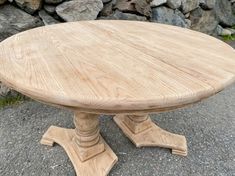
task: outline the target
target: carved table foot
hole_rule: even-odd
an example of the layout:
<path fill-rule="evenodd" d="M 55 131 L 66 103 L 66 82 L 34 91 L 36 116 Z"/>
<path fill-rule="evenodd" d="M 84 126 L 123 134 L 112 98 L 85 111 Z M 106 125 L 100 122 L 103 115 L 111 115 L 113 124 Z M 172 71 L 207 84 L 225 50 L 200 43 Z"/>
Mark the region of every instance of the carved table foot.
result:
<path fill-rule="evenodd" d="M 162 129 L 152 122 L 149 116 L 143 115 L 117 115 L 113 118 L 116 123 L 122 130 L 125 134 L 137 147 L 148 146 L 156 146 L 161 147 L 168 148 L 172 149 L 172 153 L 178 155 L 187 156 L 187 144 L 186 139 L 184 136 L 171 133 Z"/>
<path fill-rule="evenodd" d="M 76 113 L 74 119 L 75 124 L 77 129 L 68 129 L 52 126 L 51 126 L 43 136 L 41 140 L 41 144 L 46 145 L 53 146 L 54 143 L 57 143 L 63 147 L 70 159 L 75 169 L 77 175 L 82 176 L 106 176 L 117 161 L 118 159 L 114 152 L 112 150 L 106 143 L 99 133 L 99 128 L 98 117 L 97 115 L 81 113 Z"/>

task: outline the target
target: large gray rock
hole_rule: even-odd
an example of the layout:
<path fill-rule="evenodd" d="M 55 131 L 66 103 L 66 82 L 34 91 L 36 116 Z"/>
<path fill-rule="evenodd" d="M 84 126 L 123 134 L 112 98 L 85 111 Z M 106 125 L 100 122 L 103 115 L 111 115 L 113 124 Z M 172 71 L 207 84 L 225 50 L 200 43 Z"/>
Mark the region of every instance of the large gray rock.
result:
<path fill-rule="evenodd" d="M 44 4 L 43 9 L 44 7 L 44 9 L 48 14 L 53 15 L 56 13 L 55 10 L 56 7 L 53 5 Z"/>
<path fill-rule="evenodd" d="M 60 22 L 58 21 L 51 16 L 47 13 L 45 12 L 47 11 L 42 10 L 40 12 L 39 10 L 39 14 L 38 12 L 40 18 L 41 18 L 44 24 L 45 25 L 47 25 L 56 24 Z"/>
<path fill-rule="evenodd" d="M 215 34 L 216 28 L 218 24 L 218 23 L 215 12 L 214 10 L 206 11 L 203 10 L 199 7 L 190 13 L 191 27 L 193 29 L 197 31 L 198 31 L 212 35 L 213 34 Z"/>
<path fill-rule="evenodd" d="M 225 27 L 229 27 L 235 24 L 235 17 L 232 12 L 232 8 L 231 3 L 229 0 L 217 0 L 216 2 L 215 9 L 216 15 L 218 19 L 220 24 Z"/>
<path fill-rule="evenodd" d="M 218 25 L 216 29 L 216 31 L 217 35 L 222 36 L 226 36 L 235 34 L 235 29 L 230 28 L 224 29 L 222 26 Z"/>
<path fill-rule="evenodd" d="M 45 3 L 50 4 L 58 4 L 64 1 L 65 0 L 45 0 Z"/>
<path fill-rule="evenodd" d="M 185 19 L 186 27 L 186 28 L 190 28 L 192 23 L 191 24 L 191 20 L 187 19 Z"/>
<path fill-rule="evenodd" d="M 0 0 L 0 5 L 4 4 L 7 0 Z"/>
<path fill-rule="evenodd" d="M 167 0 L 167 6 L 168 6 L 173 9 L 176 9 L 180 7 L 182 3 L 182 0 Z"/>
<path fill-rule="evenodd" d="M 200 0 L 199 3 L 199 4 L 201 8 L 206 10 L 213 9 L 215 6 L 216 0 Z"/>
<path fill-rule="evenodd" d="M 151 12 L 150 1 L 152 0 L 134 0 L 134 5 L 137 12 L 141 14 L 149 17 L 150 15 L 151 17 Z"/>
<path fill-rule="evenodd" d="M 101 16 L 108 16 L 112 14 L 113 12 L 113 7 L 114 5 L 112 1 L 109 2 L 104 4 L 104 6 L 100 13 Z"/>
<path fill-rule="evenodd" d="M 231 28 L 227 28 L 227 30 L 231 30 L 230 31 L 233 36 L 235 33 L 235 29 Z"/>
<path fill-rule="evenodd" d="M 219 25 L 217 25 L 216 30 L 215 30 L 217 35 L 221 36 L 221 35 L 223 31 L 223 27 Z"/>
<path fill-rule="evenodd" d="M 223 29 L 221 35 L 222 36 L 228 36 L 232 35 L 232 32 L 228 29 Z"/>
<path fill-rule="evenodd" d="M 232 13 L 235 14 L 235 3 L 233 3 L 232 6 Z"/>
<path fill-rule="evenodd" d="M 117 20 L 126 20 L 141 21 L 147 21 L 147 18 L 146 17 L 133 14 L 129 13 L 125 13 L 121 12 L 118 10 L 116 10 L 113 14 L 107 17 L 102 17 L 98 19 L 102 19 Z"/>
<path fill-rule="evenodd" d="M 42 2 L 44 0 L 15 0 L 16 4 L 22 9 L 31 14 L 32 14 L 41 8 Z"/>
<path fill-rule="evenodd" d="M 166 3 L 168 1 L 166 0 L 153 0 L 150 4 L 151 7 L 156 7 Z"/>
<path fill-rule="evenodd" d="M 97 16 L 102 9 L 103 8 L 103 4 L 102 0 L 74 0 L 66 2 L 65 2 L 61 4 L 56 7 L 56 13 L 64 20 L 68 22 L 74 21 L 87 20 L 93 20 L 97 18 Z"/>
<path fill-rule="evenodd" d="M 199 6 L 199 0 L 182 0 L 182 12 L 185 14 L 195 9 Z"/>
<path fill-rule="evenodd" d="M 116 4 L 114 8 L 114 9 L 118 9 L 119 11 L 131 13 L 137 13 L 137 12 L 141 14 L 146 16 L 150 16 L 151 14 L 151 9 L 150 4 L 151 0 L 117 0 Z"/>
<path fill-rule="evenodd" d="M 175 11 L 169 8 L 162 6 L 155 8 L 152 9 L 152 17 L 151 21 L 160 23 L 173 25 L 183 27 L 187 27 L 187 25 L 183 17 L 184 15 L 178 14 L 180 13 L 179 11 Z"/>
<path fill-rule="evenodd" d="M 120 10 L 118 11 L 127 12 L 136 12 L 135 4 L 135 0 L 117 0 L 116 3 L 115 7 L 113 8 Z"/>
<path fill-rule="evenodd" d="M 102 0 L 103 3 L 107 3 L 111 1 L 112 0 Z"/>
<path fill-rule="evenodd" d="M 0 6 L 0 41 L 12 35 L 25 30 L 43 25 L 43 24 L 40 19 L 39 19 L 28 14 L 21 10 L 10 5 L 3 5 L 5 6 Z"/>
<path fill-rule="evenodd" d="M 183 19 L 187 18 L 185 16 L 180 10 L 176 9 L 175 8 L 174 13 L 179 16 Z"/>

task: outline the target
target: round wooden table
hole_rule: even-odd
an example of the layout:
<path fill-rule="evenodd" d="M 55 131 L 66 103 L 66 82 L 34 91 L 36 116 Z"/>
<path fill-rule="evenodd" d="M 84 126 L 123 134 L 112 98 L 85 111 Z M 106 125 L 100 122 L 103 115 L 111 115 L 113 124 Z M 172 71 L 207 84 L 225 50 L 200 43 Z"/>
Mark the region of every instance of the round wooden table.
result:
<path fill-rule="evenodd" d="M 83 176 L 97 175 L 101 176 L 106 175 L 117 161 L 117 157 L 106 143 L 99 133 L 99 122 L 98 118 L 100 114 L 113 114 L 116 123 L 137 147 L 144 146 L 158 146 L 172 149 L 172 153 L 187 156 L 187 146 L 185 137 L 165 131 L 152 122 L 148 114 L 156 112 L 168 111 L 198 102 L 219 92 L 235 80 L 235 52 L 231 47 L 219 40 L 201 33 L 177 27 L 154 23 L 119 21 L 101 21 L 94 21 L 67 23 L 41 27 L 17 34 L 7 39 L 0 44 L 0 79 L 8 86 L 39 101 L 74 110 L 74 121 L 76 129 L 68 129 L 51 126 L 42 138 L 41 143 L 52 146 L 55 141 L 65 149 L 73 164 L 78 175 Z"/>

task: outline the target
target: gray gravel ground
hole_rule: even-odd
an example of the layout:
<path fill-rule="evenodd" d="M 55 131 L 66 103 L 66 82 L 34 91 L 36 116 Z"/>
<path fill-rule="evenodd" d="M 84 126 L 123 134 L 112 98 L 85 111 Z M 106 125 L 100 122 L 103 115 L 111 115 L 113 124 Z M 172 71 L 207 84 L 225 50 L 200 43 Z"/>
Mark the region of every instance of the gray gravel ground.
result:
<path fill-rule="evenodd" d="M 228 44 L 234 48 L 235 48 L 235 41 L 233 40 L 231 41 L 227 41 Z"/>
<path fill-rule="evenodd" d="M 185 176 L 196 176 L 200 175 L 207 176 L 235 176 L 235 84 L 226 90 L 202 102 L 191 107 L 170 112 L 163 113 L 156 115 L 152 115 L 152 119 L 163 128 L 176 133 L 185 135 L 187 137 L 189 153 L 187 157 L 182 157 L 171 154 L 170 150 L 159 148 L 141 148 L 137 149 L 123 134 L 117 126 L 112 120 L 111 116 L 103 116 L 100 118 L 101 124 L 101 134 L 119 158 L 118 162 L 112 170 L 110 176 L 160 176 L 164 175 Z M 39 144 L 40 138 L 50 125 L 55 125 L 69 128 L 73 128 L 72 117 L 72 113 L 68 111 L 58 109 L 32 101 L 0 109 L 0 176 L 34 176 L 55 176 L 59 175 L 64 176 L 76 176 L 70 161 L 62 148 L 58 145 L 52 147 L 43 146 Z"/>

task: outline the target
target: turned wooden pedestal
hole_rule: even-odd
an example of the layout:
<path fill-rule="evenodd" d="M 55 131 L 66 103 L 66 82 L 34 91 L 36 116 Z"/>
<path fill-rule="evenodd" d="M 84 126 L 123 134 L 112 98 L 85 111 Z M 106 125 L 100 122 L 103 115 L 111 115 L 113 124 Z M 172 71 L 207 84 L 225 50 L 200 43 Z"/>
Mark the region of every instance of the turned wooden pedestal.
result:
<path fill-rule="evenodd" d="M 77 175 L 82 176 L 103 176 L 107 175 L 118 159 L 116 155 L 104 140 L 101 136 L 99 132 L 99 115 L 79 112 L 75 112 L 74 119 L 76 129 L 68 129 L 52 126 L 51 126 L 43 136 L 41 140 L 41 144 L 52 146 L 55 142 L 62 146 L 68 155 L 74 166 Z M 127 136 L 137 147 L 148 146 L 155 146 L 168 148 L 172 149 L 172 153 L 184 156 L 188 155 L 187 154 L 187 146 L 185 137 L 180 135 L 170 133 L 160 128 L 152 122 L 148 115 L 118 115 L 114 117 L 114 120 Z"/>
<path fill-rule="evenodd" d="M 55 142 L 62 146 L 68 155 L 73 165 L 78 176 L 103 176 L 107 175 L 118 159 L 114 152 L 111 149 L 101 136 L 99 132 L 99 122 L 98 115 L 82 113 L 75 113 L 74 121 L 76 128 L 74 129 L 68 129 L 52 126 L 51 126 L 43 136 L 41 140 L 41 144 L 52 146 Z"/>
<path fill-rule="evenodd" d="M 187 144 L 186 139 L 184 136 L 171 133 L 162 129 L 152 122 L 149 116 L 147 115 L 118 115 L 114 117 L 114 120 L 119 127 L 121 128 L 124 133 L 137 147 L 150 146 L 154 146 L 168 148 L 172 149 L 172 153 L 178 155 L 187 156 Z"/>

